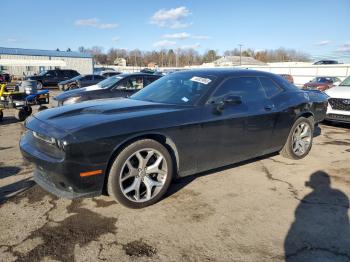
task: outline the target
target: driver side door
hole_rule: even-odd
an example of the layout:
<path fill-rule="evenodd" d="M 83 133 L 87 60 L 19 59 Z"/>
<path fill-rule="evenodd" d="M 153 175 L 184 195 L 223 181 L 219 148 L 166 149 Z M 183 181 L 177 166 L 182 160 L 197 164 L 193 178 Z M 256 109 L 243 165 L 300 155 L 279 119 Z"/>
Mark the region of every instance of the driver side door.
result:
<path fill-rule="evenodd" d="M 198 166 L 200 170 L 205 170 L 231 164 L 261 155 L 266 151 L 271 137 L 276 117 L 273 104 L 266 96 L 258 77 L 248 77 L 233 77 L 225 80 L 214 92 L 204 108 L 200 128 L 200 137 L 199 141 L 204 145 L 202 151 L 199 153 Z M 226 97 L 234 97 L 240 102 L 233 104 L 225 103 Z M 223 105 L 222 109 L 218 110 L 218 105 Z"/>

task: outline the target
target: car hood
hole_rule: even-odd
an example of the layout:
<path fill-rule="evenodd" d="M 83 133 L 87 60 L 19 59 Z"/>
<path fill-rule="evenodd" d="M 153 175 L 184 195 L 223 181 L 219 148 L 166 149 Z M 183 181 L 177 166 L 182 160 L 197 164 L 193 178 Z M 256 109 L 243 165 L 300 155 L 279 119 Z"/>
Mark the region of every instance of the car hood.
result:
<path fill-rule="evenodd" d="M 336 86 L 331 88 L 326 91 L 326 94 L 332 98 L 339 98 L 350 99 L 350 86 Z"/>
<path fill-rule="evenodd" d="M 26 79 L 37 80 L 41 78 L 41 76 L 37 75 L 30 75 L 32 76 L 27 76 Z"/>
<path fill-rule="evenodd" d="M 34 115 L 35 118 L 50 125 L 66 131 L 71 132 L 90 127 L 96 127 L 101 124 L 138 118 L 146 119 L 147 116 L 167 113 L 183 109 L 183 106 L 177 106 L 130 99 L 124 98 L 114 98 L 112 99 L 102 99 L 89 101 L 41 111 Z"/>
<path fill-rule="evenodd" d="M 75 97 L 79 96 L 83 93 L 91 91 L 102 90 L 98 85 L 91 85 L 93 86 L 89 86 L 82 88 L 75 89 L 68 91 L 66 91 L 54 97 L 55 100 L 60 101 L 65 100 L 70 97 Z"/>
<path fill-rule="evenodd" d="M 70 80 L 65 80 L 58 83 L 58 85 L 64 85 L 75 81 L 76 80 L 68 79 Z"/>

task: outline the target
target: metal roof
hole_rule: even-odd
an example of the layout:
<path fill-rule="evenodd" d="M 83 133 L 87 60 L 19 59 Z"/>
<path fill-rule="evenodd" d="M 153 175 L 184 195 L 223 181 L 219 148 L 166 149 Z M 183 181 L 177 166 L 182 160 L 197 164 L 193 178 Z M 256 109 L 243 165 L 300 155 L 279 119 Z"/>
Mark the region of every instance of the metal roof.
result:
<path fill-rule="evenodd" d="M 77 52 L 75 51 L 65 51 L 47 50 L 27 49 L 18 48 L 14 48 L 0 47 L 0 54 L 15 55 L 39 56 L 60 57 L 66 57 L 87 58 L 92 58 L 91 54 Z"/>

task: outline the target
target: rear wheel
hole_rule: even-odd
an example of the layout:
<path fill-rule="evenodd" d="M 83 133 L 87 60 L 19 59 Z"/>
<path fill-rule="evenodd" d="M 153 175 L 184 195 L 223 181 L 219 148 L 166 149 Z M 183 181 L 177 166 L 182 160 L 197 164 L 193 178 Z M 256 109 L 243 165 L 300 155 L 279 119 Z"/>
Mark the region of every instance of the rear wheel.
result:
<path fill-rule="evenodd" d="M 311 150 L 313 138 L 314 126 L 314 121 L 312 117 L 307 118 L 303 117 L 299 117 L 296 121 L 291 129 L 288 137 L 286 143 L 280 152 L 281 155 L 287 158 L 298 160 L 304 158 L 309 152 Z"/>
<path fill-rule="evenodd" d="M 135 142 L 124 148 L 115 159 L 110 170 L 108 180 L 108 193 L 116 200 L 123 205 L 132 208 L 142 208 L 153 204 L 160 200 L 167 190 L 171 182 L 173 174 L 173 165 L 171 157 L 167 149 L 162 145 L 156 141 L 149 139 L 144 139 Z"/>
<path fill-rule="evenodd" d="M 4 111 L 0 110 L 0 122 L 3 121 L 3 112 Z"/>

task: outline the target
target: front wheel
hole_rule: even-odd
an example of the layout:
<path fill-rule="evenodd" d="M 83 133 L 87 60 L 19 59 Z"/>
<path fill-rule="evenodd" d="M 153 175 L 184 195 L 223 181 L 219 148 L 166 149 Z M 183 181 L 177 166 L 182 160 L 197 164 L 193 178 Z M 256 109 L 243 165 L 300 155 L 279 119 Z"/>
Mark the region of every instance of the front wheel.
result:
<path fill-rule="evenodd" d="M 295 160 L 304 158 L 308 154 L 311 149 L 312 145 L 314 129 L 314 121 L 312 117 L 307 118 L 303 117 L 299 117 L 296 121 L 292 127 L 286 142 L 284 146 L 280 152 L 281 155 L 287 158 L 293 159 Z"/>
<path fill-rule="evenodd" d="M 110 170 L 107 184 L 108 192 L 113 198 L 126 207 L 135 208 L 142 208 L 153 204 L 160 200 L 167 190 L 171 182 L 173 174 L 173 166 L 172 159 L 167 149 L 161 144 L 154 140 L 148 139 L 144 139 L 135 142 L 124 148 L 115 159 Z"/>

